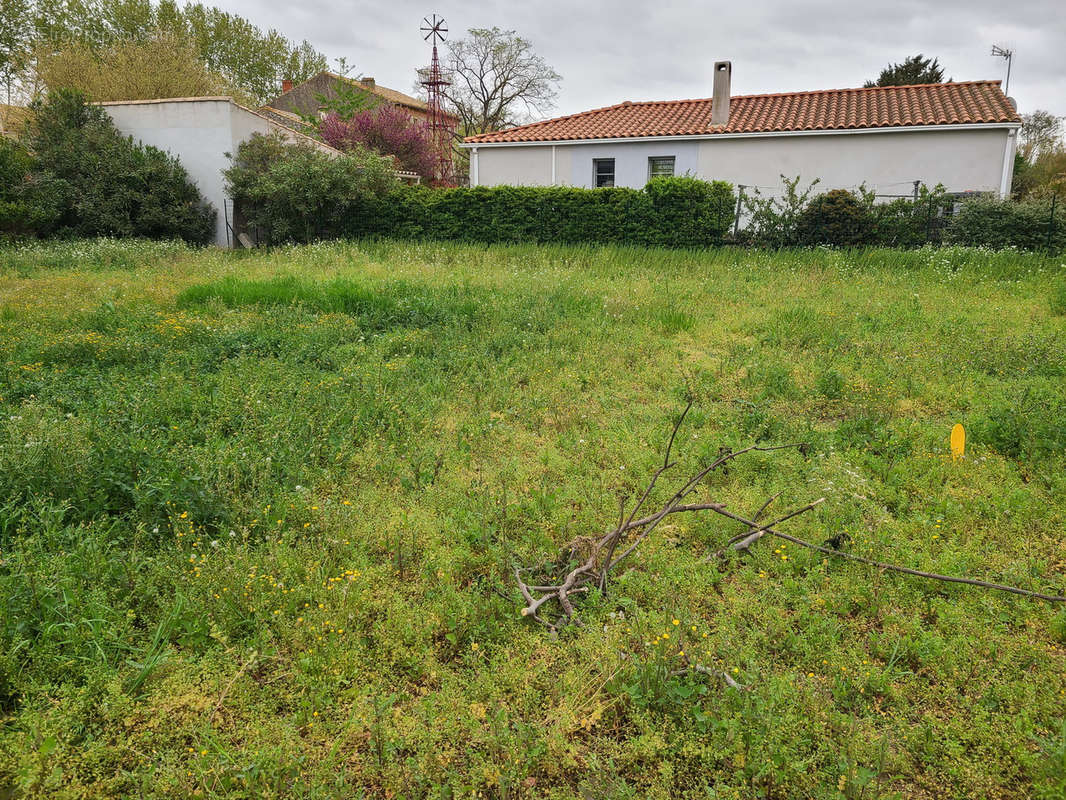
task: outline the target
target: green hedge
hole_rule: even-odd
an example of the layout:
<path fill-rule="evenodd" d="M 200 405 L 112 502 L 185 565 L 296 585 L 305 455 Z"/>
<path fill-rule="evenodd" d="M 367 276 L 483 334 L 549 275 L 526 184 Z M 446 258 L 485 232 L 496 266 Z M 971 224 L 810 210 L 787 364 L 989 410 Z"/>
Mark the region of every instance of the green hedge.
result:
<path fill-rule="evenodd" d="M 1059 252 L 1066 248 L 1066 202 L 1060 199 L 1056 204 L 1054 220 L 1052 220 L 1052 199 L 1038 199 L 1019 201 L 983 197 L 966 200 L 947 228 L 946 239 L 952 243 L 1001 249 L 1007 247 L 1026 249 L 1049 249 Z"/>
<path fill-rule="evenodd" d="M 734 197 L 730 184 L 683 177 L 655 179 L 642 190 L 618 188 L 592 190 L 563 187 L 485 187 L 442 189 L 389 185 L 379 181 L 355 177 L 378 173 L 374 159 L 362 153 L 332 158 L 306 148 L 283 146 L 258 136 L 240 146 L 233 165 L 226 174 L 231 194 L 245 219 L 255 228 L 260 242 L 270 244 L 328 238 L 356 238 L 373 235 L 489 243 L 503 242 L 629 244 L 674 247 L 701 247 L 721 243 L 733 223 Z"/>
<path fill-rule="evenodd" d="M 733 222 L 733 187 L 721 182 L 709 183 L 689 178 L 654 179 L 644 190 L 613 188 L 592 190 L 563 187 L 486 187 L 443 189 L 405 188 L 382 199 L 380 215 L 374 220 L 357 221 L 347 235 L 373 234 L 490 243 L 501 242 L 622 244 L 673 247 L 702 247 L 721 243 Z"/>
<path fill-rule="evenodd" d="M 390 166 L 380 157 L 368 152 L 334 157 L 264 137 L 255 137 L 241 146 L 227 179 L 236 204 L 263 244 L 372 236 L 453 240 L 481 243 L 574 243 L 703 248 L 731 241 L 736 199 L 731 184 L 685 177 L 654 179 L 643 188 L 584 189 L 565 187 L 485 187 L 442 189 L 400 186 L 388 176 Z M 837 189 L 811 198 L 786 179 L 788 199 L 746 198 L 746 229 L 735 241 L 769 247 L 823 245 L 909 247 L 945 243 L 1002 248 L 1042 249 L 1048 246 L 1049 202 L 1013 202 L 978 197 L 962 201 L 959 214 L 951 214 L 956 202 L 941 189 L 923 189 L 919 197 L 878 204 L 872 193 Z M 1050 241 L 1052 250 L 1066 247 L 1066 209 L 1060 209 Z"/>
<path fill-rule="evenodd" d="M 355 220 L 346 235 L 375 234 L 488 243 L 502 242 L 623 244 L 671 247 L 703 247 L 721 243 L 732 225 L 734 202 L 731 185 L 680 177 L 653 179 L 644 190 L 617 188 L 591 190 L 565 187 L 483 187 L 444 189 L 404 188 L 381 199 L 377 219 Z"/>

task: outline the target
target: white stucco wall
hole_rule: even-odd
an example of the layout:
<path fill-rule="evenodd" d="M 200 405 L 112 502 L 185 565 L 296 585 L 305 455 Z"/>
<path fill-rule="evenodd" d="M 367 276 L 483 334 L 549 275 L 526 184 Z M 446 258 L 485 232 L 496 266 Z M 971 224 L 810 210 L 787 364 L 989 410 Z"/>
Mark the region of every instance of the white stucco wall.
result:
<path fill-rule="evenodd" d="M 648 157 L 675 155 L 675 174 L 689 174 L 709 180 L 722 179 L 735 184 L 764 187 L 764 195 L 781 186 L 781 175 L 800 176 L 802 186 L 820 177 L 820 188 L 854 188 L 861 184 L 884 194 L 908 194 L 915 179 L 931 186 L 942 183 L 948 191 L 1000 191 L 1006 154 L 1012 169 L 1014 152 L 1008 152 L 1008 127 L 991 127 L 980 129 L 928 129 L 911 131 L 741 137 L 559 144 L 554 145 L 556 185 L 592 187 L 593 159 L 614 157 L 617 185 L 641 189 L 648 180 Z M 552 185 L 551 144 L 535 145 L 477 145 L 477 185 Z"/>
<path fill-rule="evenodd" d="M 100 104 L 110 115 L 121 132 L 144 144 L 159 148 L 178 158 L 204 197 L 217 211 L 215 243 L 220 246 L 235 246 L 227 234 L 225 204 L 228 200 L 222 173 L 231 163 L 226 153 L 233 154 L 239 145 L 253 134 L 280 131 L 289 139 L 301 138 L 287 129 L 235 103 L 229 98 L 195 98 L 185 99 L 119 102 Z"/>

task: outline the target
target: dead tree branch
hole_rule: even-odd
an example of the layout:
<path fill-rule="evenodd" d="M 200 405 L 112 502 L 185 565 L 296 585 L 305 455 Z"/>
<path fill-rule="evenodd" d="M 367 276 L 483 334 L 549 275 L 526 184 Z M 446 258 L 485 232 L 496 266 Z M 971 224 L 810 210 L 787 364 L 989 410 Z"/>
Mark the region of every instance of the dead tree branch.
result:
<path fill-rule="evenodd" d="M 938 581 L 968 585 L 1000 591 L 1050 602 L 1066 602 L 1066 596 L 1045 594 L 1012 586 L 993 583 L 970 578 L 945 575 L 913 569 L 856 555 L 839 550 L 815 544 L 794 536 L 772 529 L 772 524 L 761 528 L 762 532 L 824 554 L 864 564 L 880 569 Z M 759 524 L 728 511 L 720 506 L 710 510 L 753 528 L 760 528 Z"/>
<path fill-rule="evenodd" d="M 640 519 L 635 518 L 651 496 L 661 477 L 676 464 L 670 460 L 677 433 L 692 406 L 691 401 L 673 425 L 665 450 L 663 462 L 652 475 L 646 487 L 627 514 L 625 499 L 621 504 L 617 525 L 598 539 L 578 538 L 568 546 L 568 553 L 556 561 L 552 568 L 541 570 L 538 575 L 534 568 L 515 568 L 514 577 L 525 604 L 520 611 L 521 615 L 531 617 L 554 632 L 569 623 L 580 625 L 571 597 L 595 589 L 606 594 L 610 572 L 632 554 L 654 531 L 662 521 L 672 514 L 707 510 L 722 511 L 725 507 L 719 503 L 683 503 L 708 475 L 740 456 L 755 451 L 771 452 L 788 448 L 805 450 L 807 445 L 800 443 L 772 446 L 753 445 L 736 451 L 723 448 L 718 457 L 685 480 L 664 505 L 656 512 Z M 771 522 L 775 526 L 813 508 L 818 501 Z M 555 623 L 545 619 L 541 611 L 549 606 L 562 611 Z M 536 578 L 528 582 L 523 576 L 528 573 L 537 574 Z M 758 523 L 753 523 L 755 533 L 764 530 Z M 768 505 L 769 500 L 756 516 L 760 515 Z"/>
<path fill-rule="evenodd" d="M 771 452 L 786 449 L 798 449 L 806 455 L 807 444 L 795 443 L 773 446 L 752 445 L 735 451 L 721 448 L 718 457 L 692 474 L 656 512 L 638 519 L 637 515 L 652 495 L 661 477 L 677 463 L 670 460 L 677 434 L 692 405 L 691 401 L 672 426 L 662 463 L 653 473 L 647 486 L 627 513 L 625 498 L 621 499 L 617 525 L 598 538 L 579 537 L 571 542 L 554 563 L 538 567 L 515 567 L 513 575 L 523 601 L 520 614 L 533 619 L 554 633 L 568 624 L 581 625 L 574 606 L 574 597 L 594 591 L 606 593 L 611 571 L 634 553 L 641 543 L 648 539 L 663 520 L 673 514 L 710 511 L 745 525 L 745 530 L 731 537 L 723 547 L 703 560 L 721 558 L 727 551 L 745 552 L 762 537 L 768 534 L 812 550 L 877 568 L 932 580 L 976 586 L 1052 602 L 1066 602 L 1066 596 L 1053 595 L 969 578 L 944 575 L 913 569 L 871 559 L 813 543 L 777 530 L 776 526 L 813 509 L 826 499 L 822 498 L 766 523 L 758 521 L 779 495 L 769 498 L 750 519 L 732 512 L 721 502 L 685 502 L 711 473 L 743 455 L 754 451 Z M 718 676 L 735 688 L 742 688 L 729 675 L 690 664 L 687 668 Z M 549 608 L 553 609 L 554 621 L 545 615 Z"/>

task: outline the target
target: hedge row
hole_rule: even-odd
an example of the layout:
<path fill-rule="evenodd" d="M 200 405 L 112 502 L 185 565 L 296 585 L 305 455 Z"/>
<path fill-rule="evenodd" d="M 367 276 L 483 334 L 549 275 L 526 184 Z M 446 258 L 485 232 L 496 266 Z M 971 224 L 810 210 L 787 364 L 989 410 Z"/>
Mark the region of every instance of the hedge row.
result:
<path fill-rule="evenodd" d="M 978 197 L 964 202 L 956 214 L 956 201 L 939 190 L 923 191 L 920 197 L 876 205 L 872 194 L 837 189 L 815 196 L 783 176 L 788 192 L 777 198 L 744 196 L 743 227 L 736 236 L 733 230 L 736 198 L 729 183 L 682 177 L 654 179 L 642 190 L 618 188 L 592 190 L 564 187 L 488 187 L 441 189 L 402 187 L 389 179 L 381 157 L 356 152 L 335 159 L 267 137 L 254 137 L 242 145 L 227 176 L 233 197 L 262 244 L 320 239 L 383 236 L 491 243 L 502 242 L 618 244 L 676 247 L 703 247 L 732 242 L 762 247 L 815 246 L 819 245 L 908 247 L 945 243 L 998 248 L 1066 248 L 1066 214 L 1061 209 L 1054 221 L 1048 201 L 1013 202 Z"/>
<path fill-rule="evenodd" d="M 380 182 L 353 179 L 353 173 L 366 174 L 369 166 L 365 154 L 352 154 L 331 159 L 303 149 L 280 145 L 269 137 L 256 136 L 240 146 L 234 165 L 226 174 L 235 203 L 263 243 L 375 235 L 491 243 L 496 242 L 625 244 L 674 247 L 701 247 L 721 243 L 732 226 L 735 202 L 731 184 L 684 178 L 654 179 L 642 190 L 619 188 L 593 190 L 562 187 L 515 187 L 435 189 L 392 185 L 383 191 Z M 293 175 L 304 175 L 303 184 L 295 185 Z M 345 176 L 343 180 L 330 180 L 331 175 Z"/>
<path fill-rule="evenodd" d="M 765 247 L 811 246 L 828 245 L 842 247 L 917 247 L 927 244 L 951 244 L 998 249 L 1012 247 L 1031 250 L 1047 249 L 1057 253 L 1066 248 L 1066 207 L 1051 197 L 1013 201 L 978 195 L 960 201 L 940 190 L 926 191 L 916 200 L 898 199 L 888 203 L 875 203 L 873 194 L 858 196 L 844 189 L 835 189 L 811 198 L 791 193 L 783 200 L 758 198 L 744 205 L 754 223 L 738 236 L 739 243 Z"/>
<path fill-rule="evenodd" d="M 654 179 L 642 190 L 615 188 L 595 190 L 564 187 L 482 187 L 439 190 L 411 189 L 398 191 L 385 198 L 377 219 L 368 221 L 369 231 L 391 235 L 488 243 L 502 242 L 622 244 L 673 247 L 703 247 L 721 243 L 732 225 L 734 206 L 732 187 L 724 182 L 710 183 L 690 178 Z"/>

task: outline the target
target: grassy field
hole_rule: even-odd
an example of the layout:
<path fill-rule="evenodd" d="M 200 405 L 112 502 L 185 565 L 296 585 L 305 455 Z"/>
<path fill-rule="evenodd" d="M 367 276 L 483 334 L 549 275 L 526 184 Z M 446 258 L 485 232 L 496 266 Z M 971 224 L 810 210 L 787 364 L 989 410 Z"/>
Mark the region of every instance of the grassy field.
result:
<path fill-rule="evenodd" d="M 0 798 L 47 797 L 952 798 L 1066 798 L 1066 614 L 1060 605 L 882 572 L 765 538 L 745 557 L 701 561 L 743 527 L 710 513 L 671 516 L 633 555 L 608 592 L 578 604 L 583 626 L 552 635 L 521 615 L 512 568 L 549 561 L 573 538 L 601 534 L 616 523 L 620 498 L 638 494 L 660 462 L 671 424 L 691 397 L 695 403 L 674 445 L 678 465 L 649 503 L 664 502 L 680 479 L 727 447 L 805 441 L 808 451 L 755 452 L 712 474 L 698 493 L 748 515 L 775 493 L 777 515 L 824 495 L 826 502 L 781 529 L 816 542 L 847 532 L 846 550 L 903 565 L 1061 594 L 1066 590 L 1066 289 L 1062 259 L 980 251 L 713 253 L 392 243 L 332 244 L 245 254 L 189 250 L 171 244 L 90 242 L 0 250 Z M 952 462 L 947 435 L 956 421 L 969 431 L 966 458 Z M 694 660 L 732 675 L 745 689 L 677 667 Z"/>

